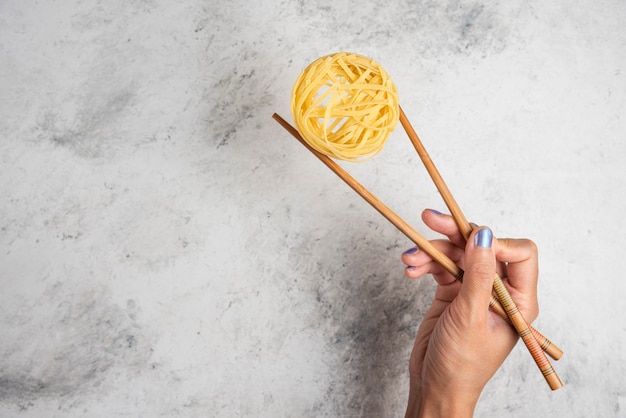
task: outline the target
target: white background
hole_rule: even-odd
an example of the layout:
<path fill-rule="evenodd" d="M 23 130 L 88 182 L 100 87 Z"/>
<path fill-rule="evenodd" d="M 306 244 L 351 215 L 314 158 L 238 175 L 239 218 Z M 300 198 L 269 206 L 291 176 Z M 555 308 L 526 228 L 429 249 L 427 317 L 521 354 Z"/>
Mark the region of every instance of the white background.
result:
<path fill-rule="evenodd" d="M 251 1 L 79 0 L 53 1 L 0 1 L 0 417 L 144 417 L 169 416 L 256 417 L 402 417 L 408 389 L 407 362 L 415 332 L 433 293 L 432 279 L 405 280 L 399 256 L 411 244 L 271 119 L 273 111 L 290 120 L 290 89 L 301 70 L 317 57 L 344 49 L 371 56 L 384 66 L 398 85 L 400 102 L 469 219 L 492 227 L 498 236 L 533 238 L 540 248 L 540 318 L 533 324 L 566 351 L 562 360 L 554 364 L 566 387 L 553 393 L 520 343 L 483 393 L 476 417 L 626 417 L 624 262 L 625 175 L 626 5 L 620 1 L 487 2 L 457 1 Z M 345 168 L 427 237 L 436 237 L 419 221 L 422 208 L 445 208 L 402 130 L 398 128 L 376 160 Z"/>

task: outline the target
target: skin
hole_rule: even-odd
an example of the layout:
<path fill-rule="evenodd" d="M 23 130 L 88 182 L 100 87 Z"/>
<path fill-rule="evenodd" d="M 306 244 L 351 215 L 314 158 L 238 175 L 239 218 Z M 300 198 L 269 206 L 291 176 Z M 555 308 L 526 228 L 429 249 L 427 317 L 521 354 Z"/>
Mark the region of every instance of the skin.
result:
<path fill-rule="evenodd" d="M 495 272 L 499 273 L 514 300 L 527 321 L 532 322 L 537 318 L 539 312 L 537 299 L 538 257 L 536 245 L 528 239 L 493 239 L 491 246 L 483 247 L 475 244 L 475 235 L 487 227 L 475 227 L 466 245 L 452 218 L 431 210 L 422 212 L 422 219 L 429 228 L 449 238 L 431 241 L 465 270 L 463 284 L 457 281 L 427 255 L 419 251 L 407 251 L 402 256 L 402 260 L 407 266 L 405 273 L 408 278 L 416 279 L 428 274 L 432 275 L 437 283 L 435 295 L 431 305 L 419 328 L 409 362 L 410 388 L 406 417 L 436 417 L 459 418 L 472 417 L 482 390 L 504 361 L 516 344 L 518 337 L 512 327 L 496 314 L 488 309 Z"/>

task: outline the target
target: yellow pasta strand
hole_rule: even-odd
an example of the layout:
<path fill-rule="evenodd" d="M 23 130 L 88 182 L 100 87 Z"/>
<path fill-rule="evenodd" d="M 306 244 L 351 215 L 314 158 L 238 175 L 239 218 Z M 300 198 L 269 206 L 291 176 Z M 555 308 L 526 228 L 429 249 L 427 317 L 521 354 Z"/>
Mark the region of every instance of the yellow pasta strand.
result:
<path fill-rule="evenodd" d="M 364 161 L 372 158 L 380 152 L 399 119 L 399 106 L 397 90 L 390 77 L 380 65 L 371 59 L 354 53 L 339 52 L 319 58 L 310 64 L 297 79 L 292 91 L 291 109 L 296 127 L 307 143 L 317 151 L 334 158 L 351 161 Z"/>

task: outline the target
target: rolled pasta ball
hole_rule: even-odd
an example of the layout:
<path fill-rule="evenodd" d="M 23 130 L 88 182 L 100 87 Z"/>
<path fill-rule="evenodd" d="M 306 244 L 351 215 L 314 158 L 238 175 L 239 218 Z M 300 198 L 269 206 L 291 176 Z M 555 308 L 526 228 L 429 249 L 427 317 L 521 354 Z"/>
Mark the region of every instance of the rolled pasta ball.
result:
<path fill-rule="evenodd" d="M 375 60 L 353 53 L 339 52 L 316 59 L 304 70 L 295 82 L 292 92 L 291 108 L 296 128 L 307 143 L 317 151 L 334 158 L 350 161 L 364 161 L 372 158 L 380 152 L 399 119 L 399 105 L 397 89 L 386 71 Z"/>

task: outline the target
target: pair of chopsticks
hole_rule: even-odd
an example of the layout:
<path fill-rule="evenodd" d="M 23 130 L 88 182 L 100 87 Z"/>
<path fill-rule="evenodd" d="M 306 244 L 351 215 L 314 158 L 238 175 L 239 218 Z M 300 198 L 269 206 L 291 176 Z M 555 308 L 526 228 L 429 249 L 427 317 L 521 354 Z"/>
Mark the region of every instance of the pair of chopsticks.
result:
<path fill-rule="evenodd" d="M 463 271 L 456 263 L 443 253 L 377 198 L 332 159 L 309 146 L 296 129 L 274 112 L 273 118 L 286 130 L 339 177 L 399 230 L 403 233 L 423 251 L 443 267 L 458 280 L 462 281 Z M 496 296 L 491 299 L 490 308 L 500 316 L 508 321 L 516 329 L 551 389 L 556 390 L 561 388 L 563 384 L 546 356 L 546 353 L 556 360 L 562 356 L 563 351 L 530 325 L 526 321 L 512 299 L 501 278 L 496 272 L 494 282 L 494 289 Z M 472 228 L 459 207 L 404 113 L 400 107 L 400 121 L 432 179 L 443 198 L 462 234 L 467 240 L 471 232 Z"/>

